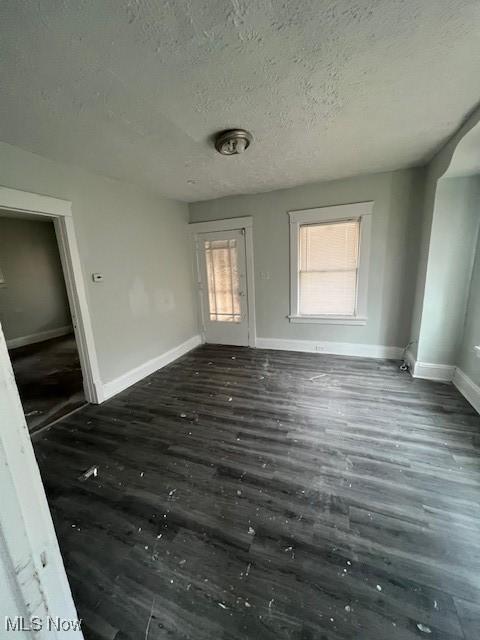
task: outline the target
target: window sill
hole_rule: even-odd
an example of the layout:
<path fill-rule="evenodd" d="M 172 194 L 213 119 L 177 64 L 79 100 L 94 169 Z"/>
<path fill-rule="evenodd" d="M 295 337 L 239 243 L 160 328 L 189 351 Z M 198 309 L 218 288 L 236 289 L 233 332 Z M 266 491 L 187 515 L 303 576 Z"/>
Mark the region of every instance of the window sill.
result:
<path fill-rule="evenodd" d="M 323 324 L 352 325 L 366 325 L 367 321 L 367 317 L 351 316 L 318 316 L 296 315 L 291 315 L 287 317 L 291 323 L 297 323 L 312 324 L 316 323 Z"/>

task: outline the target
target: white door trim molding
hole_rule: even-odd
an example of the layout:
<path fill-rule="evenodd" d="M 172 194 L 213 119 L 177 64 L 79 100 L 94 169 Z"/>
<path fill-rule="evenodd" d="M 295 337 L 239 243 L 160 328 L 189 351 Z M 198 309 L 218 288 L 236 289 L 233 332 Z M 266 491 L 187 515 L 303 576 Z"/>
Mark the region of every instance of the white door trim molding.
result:
<path fill-rule="evenodd" d="M 0 484 L 2 488 L 2 508 L 0 512 L 0 551 L 9 561 L 11 579 L 4 587 L 18 593 L 17 603 L 18 611 L 12 611 L 12 617 L 25 614 L 28 622 L 32 616 L 39 616 L 44 622 L 43 629 L 34 634 L 40 640 L 52 640 L 66 637 L 78 640 L 83 640 L 82 631 L 59 632 L 47 628 L 46 621 L 48 615 L 74 621 L 77 616 L 40 475 L 14 377 L 3 333 L 0 326 Z"/>
<path fill-rule="evenodd" d="M 245 233 L 246 269 L 248 310 L 249 347 L 256 347 L 256 323 L 255 300 L 254 267 L 253 228 L 253 218 L 250 216 L 246 217 L 242 217 L 202 222 L 188 224 L 192 235 L 195 266 L 195 274 L 199 299 L 199 306 L 200 314 L 199 318 L 202 329 L 202 338 L 204 339 L 205 332 L 203 324 L 203 298 L 201 290 L 201 271 L 198 254 L 197 246 L 198 234 L 203 233 L 221 231 L 227 231 L 244 229 Z"/>
<path fill-rule="evenodd" d="M 71 216 L 71 202 L 66 200 L 39 194 L 0 186 L 0 206 L 8 210 L 22 213 L 27 212 L 56 217 L 61 216 Z"/>
<path fill-rule="evenodd" d="M 189 226 L 190 232 L 196 234 L 201 233 L 221 231 L 244 229 L 251 228 L 253 225 L 253 219 L 250 215 L 246 217 L 241 217 L 208 221 L 204 222 L 190 223 Z"/>
<path fill-rule="evenodd" d="M 102 389 L 92 327 L 78 250 L 70 201 L 0 186 L 0 208 L 16 212 L 49 217 L 53 219 L 69 302 L 82 371 L 85 394 L 88 402 L 98 403 L 103 401 Z"/>
<path fill-rule="evenodd" d="M 341 355 L 355 357 L 400 360 L 404 349 L 400 347 L 370 344 L 364 344 L 340 342 L 283 339 L 257 338 L 256 343 L 257 348 L 307 352 L 321 354 Z"/>

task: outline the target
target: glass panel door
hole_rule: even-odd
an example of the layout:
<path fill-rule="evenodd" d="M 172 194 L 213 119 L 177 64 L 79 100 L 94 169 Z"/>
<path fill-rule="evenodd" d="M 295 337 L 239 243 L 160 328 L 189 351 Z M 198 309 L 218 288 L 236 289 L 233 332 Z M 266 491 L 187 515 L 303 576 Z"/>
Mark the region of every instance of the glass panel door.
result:
<path fill-rule="evenodd" d="M 237 242 L 235 238 L 225 240 L 204 240 L 205 257 L 206 262 L 210 321 L 241 322 L 240 285 L 240 280 L 238 271 L 237 248 Z"/>
<path fill-rule="evenodd" d="M 244 234 L 240 229 L 222 232 L 202 233 L 197 238 L 197 249 L 201 278 L 202 304 L 202 316 L 206 341 L 211 343 L 239 345 L 248 345 L 248 298 L 246 294 L 245 243 Z"/>

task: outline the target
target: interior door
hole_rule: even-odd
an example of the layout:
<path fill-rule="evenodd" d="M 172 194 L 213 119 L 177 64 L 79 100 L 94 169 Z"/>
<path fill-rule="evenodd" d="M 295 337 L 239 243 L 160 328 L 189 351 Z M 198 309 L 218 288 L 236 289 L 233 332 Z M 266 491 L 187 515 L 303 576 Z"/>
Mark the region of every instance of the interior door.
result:
<path fill-rule="evenodd" d="M 229 230 L 220 232 L 199 233 L 197 237 L 197 246 L 202 302 L 202 311 L 205 341 L 209 343 L 248 346 L 248 304 L 246 270 L 246 252 L 244 230 Z"/>

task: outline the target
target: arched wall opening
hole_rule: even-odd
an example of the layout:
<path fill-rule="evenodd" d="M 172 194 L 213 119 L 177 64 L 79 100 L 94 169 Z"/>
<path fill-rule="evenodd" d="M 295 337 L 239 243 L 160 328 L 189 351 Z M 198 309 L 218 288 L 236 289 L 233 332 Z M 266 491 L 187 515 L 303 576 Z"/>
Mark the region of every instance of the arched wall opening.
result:
<path fill-rule="evenodd" d="M 480 359 L 477 347 L 480 343 L 480 247 L 479 243 L 480 209 L 480 112 L 476 112 L 460 131 L 437 155 L 428 167 L 425 193 L 422 247 L 416 301 L 412 321 L 412 344 L 409 349 L 410 365 L 415 376 L 448 381 L 464 376 L 475 385 L 480 385 Z"/>

